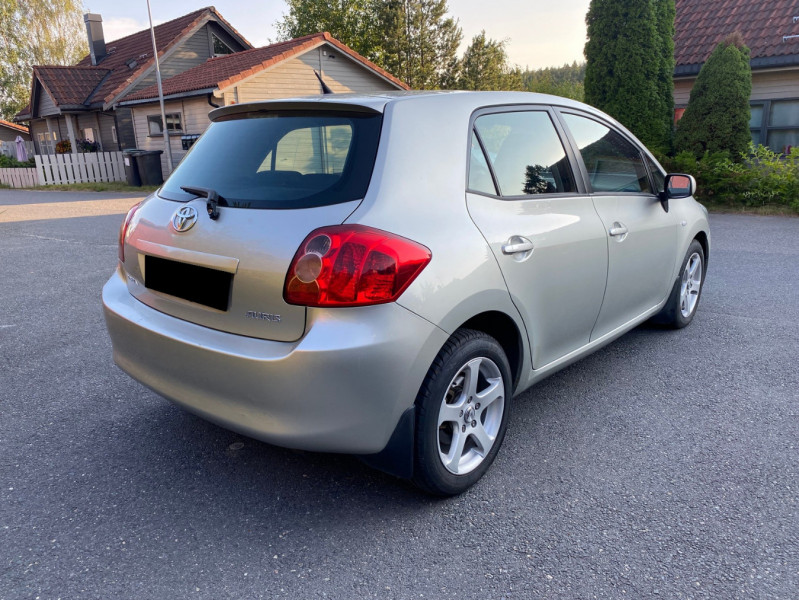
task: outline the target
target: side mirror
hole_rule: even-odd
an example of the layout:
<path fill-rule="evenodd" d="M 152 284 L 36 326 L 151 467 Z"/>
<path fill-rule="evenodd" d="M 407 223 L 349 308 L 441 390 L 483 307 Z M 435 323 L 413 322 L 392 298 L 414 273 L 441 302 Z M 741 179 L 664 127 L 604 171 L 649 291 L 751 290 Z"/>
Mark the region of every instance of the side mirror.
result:
<path fill-rule="evenodd" d="M 669 212 L 669 200 L 676 199 L 686 198 L 694 195 L 696 191 L 696 182 L 693 176 L 686 174 L 671 173 L 665 176 L 664 191 L 660 192 L 660 199 L 665 211 Z"/>

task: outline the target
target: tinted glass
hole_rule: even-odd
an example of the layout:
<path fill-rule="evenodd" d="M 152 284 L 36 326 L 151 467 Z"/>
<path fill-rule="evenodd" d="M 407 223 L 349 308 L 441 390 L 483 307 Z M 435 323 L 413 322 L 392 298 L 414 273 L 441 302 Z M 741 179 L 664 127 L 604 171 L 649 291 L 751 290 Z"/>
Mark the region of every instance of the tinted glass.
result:
<path fill-rule="evenodd" d="M 777 152 L 788 153 L 794 147 L 799 146 L 799 129 L 786 129 L 782 130 L 769 130 L 767 137 L 767 143 L 768 147 Z"/>
<path fill-rule="evenodd" d="M 571 114 L 563 114 L 564 118 L 580 150 L 594 191 L 623 192 L 640 192 L 651 193 L 651 185 L 639 151 L 636 147 L 616 132 L 594 120 Z"/>
<path fill-rule="evenodd" d="M 471 140 L 470 155 L 469 178 L 469 189 L 473 191 L 496 195 L 496 189 L 484 154 L 474 133 L 472 133 Z"/>
<path fill-rule="evenodd" d="M 769 127 L 796 127 L 799 123 L 799 101 L 774 101 L 771 105 L 771 109 L 769 123 Z"/>
<path fill-rule="evenodd" d="M 764 109 L 764 105 L 752 105 L 750 108 L 750 118 L 749 127 L 755 129 L 759 129 L 762 125 L 762 120 Z"/>
<path fill-rule="evenodd" d="M 664 190 L 665 182 L 665 176 L 659 166 L 647 156 L 646 159 L 648 165 L 655 185 L 655 191 L 659 192 Z"/>
<path fill-rule="evenodd" d="M 565 151 L 548 114 L 540 111 L 525 111 L 494 114 L 481 116 L 475 122 L 475 126 L 484 144 L 503 196 L 515 196 L 574 192 L 574 181 Z"/>
<path fill-rule="evenodd" d="M 212 123 L 206 132 L 195 144 L 164 185 L 160 193 L 166 198 L 185 201 L 195 197 L 182 191 L 181 186 L 202 187 L 214 189 L 228 206 L 242 208 L 299 208 L 339 203 L 363 198 L 371 177 L 380 133 L 381 115 L 348 113 L 305 114 L 294 112 L 268 114 L 237 115 L 233 118 Z"/>

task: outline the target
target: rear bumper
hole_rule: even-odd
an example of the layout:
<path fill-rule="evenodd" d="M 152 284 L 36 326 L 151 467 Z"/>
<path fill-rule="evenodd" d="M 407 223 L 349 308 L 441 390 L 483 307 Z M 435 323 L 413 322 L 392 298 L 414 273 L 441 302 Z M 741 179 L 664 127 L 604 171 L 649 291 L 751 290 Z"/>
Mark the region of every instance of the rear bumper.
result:
<path fill-rule="evenodd" d="M 222 332 L 177 319 L 148 307 L 129 294 L 121 272 L 117 271 L 103 288 L 103 304 L 115 362 L 132 377 L 167 398 L 210 421 L 252 437 L 281 446 L 315 451 L 375 454 L 385 449 L 404 411 L 412 406 L 427 370 L 447 338 L 447 333 L 397 304 L 328 310 L 309 309 L 306 333 L 297 343 L 275 342 Z"/>

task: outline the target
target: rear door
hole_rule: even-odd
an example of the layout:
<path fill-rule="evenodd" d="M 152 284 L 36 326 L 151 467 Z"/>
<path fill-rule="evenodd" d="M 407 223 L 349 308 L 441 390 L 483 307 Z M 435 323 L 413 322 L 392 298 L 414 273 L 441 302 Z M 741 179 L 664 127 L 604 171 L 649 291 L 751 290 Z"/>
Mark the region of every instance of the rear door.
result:
<path fill-rule="evenodd" d="M 607 269 L 607 251 L 604 229 L 589 195 L 575 181 L 570 157 L 561 141 L 559 129 L 549 109 L 540 107 L 514 108 L 505 110 L 484 111 L 476 116 L 471 134 L 470 164 L 467 199 L 470 215 L 488 242 L 501 269 L 513 301 L 523 318 L 529 334 L 534 368 L 539 368 L 587 344 L 602 303 Z"/>
<path fill-rule="evenodd" d="M 673 283 L 670 279 L 676 259 L 677 243 L 677 222 L 675 212 L 665 212 L 653 188 L 641 149 L 620 132 L 587 115 L 562 111 L 561 115 L 580 154 L 592 193 L 593 202 L 604 226 L 609 261 L 607 287 L 604 300 L 591 339 L 597 339 L 636 318 L 657 305 L 665 298 Z"/>
<path fill-rule="evenodd" d="M 284 282 L 291 260 L 305 237 L 318 227 L 343 223 L 365 195 L 373 168 L 381 124 L 380 112 L 346 112 L 332 107 L 329 112 L 316 108 L 313 112 L 283 111 L 236 115 L 231 119 L 213 123 L 154 198 L 144 203 L 128 230 L 124 263 L 130 293 L 144 303 L 160 311 L 209 328 L 270 340 L 291 341 L 299 339 L 305 331 L 306 308 L 287 304 L 283 298 Z M 218 218 L 212 219 L 207 206 L 210 189 L 219 196 Z"/>

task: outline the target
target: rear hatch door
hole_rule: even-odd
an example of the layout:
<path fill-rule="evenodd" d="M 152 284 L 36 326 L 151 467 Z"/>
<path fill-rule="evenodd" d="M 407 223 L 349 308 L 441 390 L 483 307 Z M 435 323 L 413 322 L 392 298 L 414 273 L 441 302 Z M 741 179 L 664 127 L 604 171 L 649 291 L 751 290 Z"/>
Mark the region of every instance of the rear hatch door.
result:
<path fill-rule="evenodd" d="M 130 293 L 148 306 L 186 321 L 227 332 L 276 341 L 295 341 L 304 334 L 307 309 L 283 301 L 284 281 L 292 259 L 305 237 L 318 227 L 343 223 L 364 196 L 371 178 L 381 126 L 381 114 L 373 109 L 331 107 L 312 110 L 265 110 L 227 114 L 209 127 L 158 193 L 145 202 L 132 220 L 125 241 L 125 269 Z M 218 207 L 210 206 L 207 196 L 219 198 Z"/>

